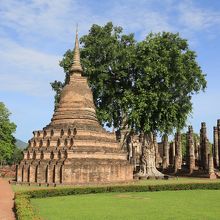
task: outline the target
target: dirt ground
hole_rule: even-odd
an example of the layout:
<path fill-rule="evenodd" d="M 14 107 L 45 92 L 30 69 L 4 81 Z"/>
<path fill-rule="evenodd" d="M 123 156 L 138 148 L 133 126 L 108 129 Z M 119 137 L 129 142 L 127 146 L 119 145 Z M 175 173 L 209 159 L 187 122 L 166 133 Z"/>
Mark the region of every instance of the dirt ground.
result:
<path fill-rule="evenodd" d="M 12 190 L 11 185 L 9 184 L 7 179 L 0 178 L 0 220 L 15 220 L 15 216 L 13 211 L 14 201 L 14 194 Z"/>

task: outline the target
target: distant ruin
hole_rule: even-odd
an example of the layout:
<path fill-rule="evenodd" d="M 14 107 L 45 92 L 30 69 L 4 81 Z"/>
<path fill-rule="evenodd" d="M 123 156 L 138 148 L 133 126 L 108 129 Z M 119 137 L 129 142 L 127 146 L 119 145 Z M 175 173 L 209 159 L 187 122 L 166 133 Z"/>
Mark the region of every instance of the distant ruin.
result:
<path fill-rule="evenodd" d="M 181 133 L 179 132 L 176 133 L 173 140 L 169 143 L 167 135 L 163 135 L 161 143 L 157 143 L 155 135 L 154 138 L 155 166 L 161 171 L 171 175 L 197 175 L 205 177 L 216 178 L 218 177 L 218 173 L 214 171 L 218 171 L 219 167 L 220 149 L 220 120 L 217 121 L 217 126 L 214 126 L 213 131 L 213 145 L 211 145 L 207 137 L 206 123 L 202 121 L 199 138 L 195 138 L 193 129 L 192 125 L 188 127 L 188 131 L 186 134 L 186 151 L 184 159 L 183 156 L 183 150 L 181 137 Z M 134 168 L 135 173 L 140 169 L 142 150 L 141 143 L 137 141 L 139 140 L 137 135 L 133 136 L 135 137 L 128 139 L 132 141 L 129 144 L 128 151 L 132 148 L 132 156 L 129 156 L 129 160 L 133 162 Z"/>

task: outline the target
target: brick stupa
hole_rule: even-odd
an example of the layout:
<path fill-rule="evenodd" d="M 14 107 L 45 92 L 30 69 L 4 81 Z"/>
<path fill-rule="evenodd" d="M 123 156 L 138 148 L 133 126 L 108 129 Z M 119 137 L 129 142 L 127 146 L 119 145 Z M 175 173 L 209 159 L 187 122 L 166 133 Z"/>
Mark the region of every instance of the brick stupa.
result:
<path fill-rule="evenodd" d="M 16 180 L 19 183 L 59 184 L 79 184 L 98 183 L 119 182 L 128 181 L 133 179 L 133 168 L 127 160 L 127 154 L 121 150 L 114 133 L 107 132 L 98 122 L 92 94 L 87 82 L 87 78 L 82 76 L 83 70 L 80 62 L 80 58 L 78 38 L 78 33 L 76 36 L 73 63 L 70 70 L 70 79 L 68 84 L 63 88 L 59 104 L 51 120 L 51 123 L 41 130 L 33 132 L 34 136 L 29 142 L 28 150 L 24 152 L 24 158 L 17 167 Z"/>

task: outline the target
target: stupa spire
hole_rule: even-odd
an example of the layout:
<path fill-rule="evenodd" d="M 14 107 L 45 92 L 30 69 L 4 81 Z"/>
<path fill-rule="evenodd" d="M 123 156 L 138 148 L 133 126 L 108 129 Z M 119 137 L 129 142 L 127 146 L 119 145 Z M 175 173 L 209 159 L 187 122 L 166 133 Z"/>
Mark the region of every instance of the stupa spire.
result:
<path fill-rule="evenodd" d="M 83 71 L 80 61 L 80 52 L 79 47 L 78 32 L 78 26 L 77 24 L 76 32 L 75 41 L 75 45 L 73 59 L 73 63 L 70 69 L 70 73 L 82 73 Z"/>

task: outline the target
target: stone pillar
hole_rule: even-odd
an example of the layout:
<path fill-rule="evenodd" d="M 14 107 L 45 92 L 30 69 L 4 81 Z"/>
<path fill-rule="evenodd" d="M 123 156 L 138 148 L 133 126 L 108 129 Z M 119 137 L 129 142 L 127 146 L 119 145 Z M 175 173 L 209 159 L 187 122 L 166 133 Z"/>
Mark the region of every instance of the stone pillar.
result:
<path fill-rule="evenodd" d="M 218 138 L 218 157 L 220 160 L 220 119 L 217 120 L 217 124 Z M 220 161 L 219 164 L 220 166 Z"/>
<path fill-rule="evenodd" d="M 168 138 L 167 134 L 164 134 L 163 137 L 162 141 L 163 143 L 163 169 L 164 169 L 168 168 L 169 164 L 169 145 Z"/>
<path fill-rule="evenodd" d="M 120 140 L 121 149 L 126 150 L 128 153 L 129 155 L 128 149 L 129 151 L 127 144 L 127 143 L 129 136 L 130 132 L 129 131 L 128 126 L 124 126 L 126 127 L 120 130 L 120 136 L 119 134 Z M 123 122 L 125 123 L 124 119 Z"/>
<path fill-rule="evenodd" d="M 132 135 L 131 138 L 131 140 L 129 144 L 132 145 L 132 153 L 133 151 L 132 155 L 133 155 L 132 163 L 134 166 L 134 170 L 136 173 L 139 169 L 140 163 L 140 158 L 142 154 L 142 148 L 141 144 L 139 140 L 139 137 L 136 135 Z"/>
<path fill-rule="evenodd" d="M 206 127 L 206 123 L 204 122 L 201 123 L 200 136 L 200 141 L 201 157 L 201 166 L 204 170 L 208 170 L 208 161 L 209 147 L 209 143 L 207 138 Z"/>
<path fill-rule="evenodd" d="M 16 181 L 18 182 L 22 182 L 22 165 L 16 165 Z"/>
<path fill-rule="evenodd" d="M 208 155 L 208 162 L 209 170 L 208 168 L 209 172 L 209 178 L 212 179 L 216 179 L 217 177 L 214 170 L 214 166 L 213 157 L 211 153 Z"/>
<path fill-rule="evenodd" d="M 133 135 L 129 135 L 127 138 L 127 144 L 128 154 L 128 158 L 129 162 L 135 166 L 135 154 L 133 144 Z"/>
<path fill-rule="evenodd" d="M 34 183 L 35 181 L 35 176 L 36 170 L 35 172 L 36 168 L 34 165 L 30 165 L 29 170 L 30 174 L 29 172 L 30 175 L 29 180 L 30 183 Z"/>
<path fill-rule="evenodd" d="M 195 168 L 195 156 L 194 139 L 193 130 L 192 126 L 189 126 L 187 136 L 187 166 L 188 164 L 190 174 L 192 173 Z"/>
<path fill-rule="evenodd" d="M 213 127 L 213 151 L 214 161 L 214 165 L 216 168 L 219 167 L 219 156 L 218 141 L 218 129 L 217 127 Z"/>
<path fill-rule="evenodd" d="M 182 150 L 181 137 L 181 133 L 179 132 L 178 131 L 175 135 L 175 151 L 176 149 L 175 156 L 175 174 L 180 168 L 181 170 L 182 162 Z"/>
<path fill-rule="evenodd" d="M 47 180 L 49 184 L 54 183 L 55 177 L 55 166 L 53 164 L 49 164 L 51 165 L 48 165 L 48 172 L 47 170 L 48 174 L 47 172 L 48 177 Z"/>
<path fill-rule="evenodd" d="M 170 143 L 169 154 L 169 160 L 171 166 L 172 164 L 172 168 L 174 166 L 175 162 L 175 142 L 174 141 Z"/>
<path fill-rule="evenodd" d="M 155 133 L 153 135 L 153 140 L 155 151 L 155 164 L 157 168 L 159 167 L 160 157 L 158 149 L 157 137 Z"/>
<path fill-rule="evenodd" d="M 194 136 L 194 141 L 195 155 L 196 165 L 198 165 L 199 157 L 199 142 L 197 138 L 195 137 Z"/>
<path fill-rule="evenodd" d="M 60 170 L 58 164 L 57 166 L 56 164 L 54 169 L 55 175 L 54 182 L 59 184 L 60 182 Z"/>
<path fill-rule="evenodd" d="M 28 173 L 29 167 L 30 166 L 25 164 L 23 167 L 23 182 L 28 182 L 28 178 L 29 174 Z"/>
<path fill-rule="evenodd" d="M 45 183 L 46 181 L 46 166 L 47 168 L 46 164 L 39 164 L 37 168 L 37 183 Z"/>

